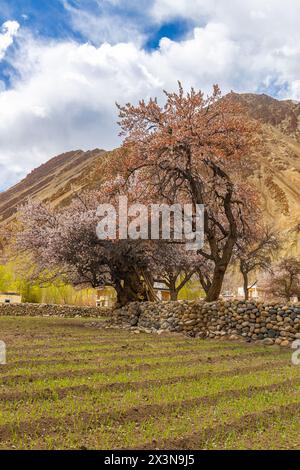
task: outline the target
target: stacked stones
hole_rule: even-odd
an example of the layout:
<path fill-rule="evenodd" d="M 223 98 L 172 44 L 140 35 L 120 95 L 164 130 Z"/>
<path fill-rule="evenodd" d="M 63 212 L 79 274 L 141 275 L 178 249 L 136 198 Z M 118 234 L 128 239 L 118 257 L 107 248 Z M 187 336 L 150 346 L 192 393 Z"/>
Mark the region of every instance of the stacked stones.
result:
<path fill-rule="evenodd" d="M 123 308 L 114 310 L 91 307 L 84 307 L 61 305 L 31 304 L 0 304 L 0 316 L 50 316 L 72 318 L 77 317 L 96 318 L 110 315 L 106 327 L 115 326 L 125 328 L 137 332 L 144 331 L 148 333 L 156 332 L 160 334 L 167 332 L 181 333 L 189 336 L 198 338 L 229 339 L 234 340 L 243 339 L 249 342 L 260 341 L 267 345 L 274 345 L 289 346 L 293 341 L 300 338 L 300 304 L 286 305 L 279 303 L 248 302 L 234 301 L 220 301 L 212 303 L 206 303 L 202 301 L 183 301 L 179 302 L 151 303 L 132 303 Z"/>
<path fill-rule="evenodd" d="M 33 316 L 50 317 L 48 316 L 61 317 L 72 318 L 77 317 L 96 318 L 107 315 L 107 314 L 112 312 L 108 309 L 102 309 L 94 307 L 87 307 L 63 305 L 34 304 L 33 304 L 26 303 L 22 304 L 0 304 L 0 316 Z"/>
<path fill-rule="evenodd" d="M 237 340 L 242 338 L 248 342 L 259 341 L 267 345 L 277 344 L 283 346 L 289 346 L 292 341 L 300 338 L 300 304 L 294 305 L 285 305 L 278 303 L 248 302 L 234 301 L 220 301 L 213 303 L 205 303 L 201 301 L 185 302 L 147 303 L 134 303 L 126 307 L 114 311 L 110 320 L 111 323 L 124 328 L 150 332 L 156 332 L 161 333 L 165 331 L 182 333 L 194 337 Z"/>

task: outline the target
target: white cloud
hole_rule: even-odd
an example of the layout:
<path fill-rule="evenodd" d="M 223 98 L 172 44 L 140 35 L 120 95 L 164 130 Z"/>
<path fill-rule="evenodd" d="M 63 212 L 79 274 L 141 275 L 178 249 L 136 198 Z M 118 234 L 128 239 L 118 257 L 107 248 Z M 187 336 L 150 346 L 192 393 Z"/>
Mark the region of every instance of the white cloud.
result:
<path fill-rule="evenodd" d="M 19 23 L 15 21 L 6 21 L 2 26 L 0 34 L 0 60 L 2 60 L 3 59 L 8 48 L 12 45 L 14 36 L 17 34 L 19 27 Z"/>
<path fill-rule="evenodd" d="M 64 7 L 70 16 L 73 29 L 81 33 L 87 39 L 97 45 L 106 42 L 113 44 L 134 39 L 135 43 L 142 44 L 145 39 L 142 29 L 144 24 L 141 24 L 141 18 L 138 22 L 135 18 L 125 18 L 113 9 L 121 4 L 121 0 L 94 0 L 94 9 L 90 10 L 79 0 L 75 3 L 68 0 L 61 0 Z M 128 10 L 135 4 L 135 12 L 144 6 L 145 0 L 139 0 L 139 6 L 136 5 L 136 0 L 127 0 L 126 6 Z"/>
<path fill-rule="evenodd" d="M 236 68 L 242 68 L 243 81 L 248 74 L 249 82 L 256 82 L 257 88 L 261 86 L 267 76 L 271 76 L 273 82 L 282 87 L 282 97 L 291 95 L 295 99 L 299 98 L 297 83 L 300 71 L 300 31 L 299 27 L 300 9 L 300 0 L 241 0 L 155 0 L 151 11 L 153 19 L 159 23 L 171 20 L 175 18 L 184 18 L 192 21 L 196 24 L 221 24 L 228 32 L 227 39 L 233 42 L 240 50 L 239 57 L 232 70 L 233 75 Z"/>
<path fill-rule="evenodd" d="M 119 144 L 115 101 L 122 103 L 161 94 L 163 88 L 176 88 L 178 78 L 188 85 L 203 86 L 207 91 L 212 83 L 222 78 L 226 89 L 231 83 L 229 73 L 235 60 L 238 56 L 238 48 L 228 38 L 228 31 L 222 25 L 212 24 L 205 29 L 196 29 L 192 38 L 179 44 L 166 39 L 161 41 L 160 49 L 153 52 L 147 52 L 132 43 L 120 43 L 112 46 L 106 43 L 97 48 L 88 44 L 80 45 L 74 42 L 44 44 L 27 35 L 22 36 L 22 47 L 13 61 L 18 70 L 18 75 L 12 89 L 0 91 L 0 161 L 10 168 L 12 176 L 18 164 L 26 172 L 57 153 L 70 149 L 99 147 L 109 149 Z M 0 181 L 0 186 L 7 185 L 2 174 Z M 195 68 L 195 61 L 200 64 Z"/>
<path fill-rule="evenodd" d="M 185 87 L 194 86 L 208 92 L 213 83 L 219 83 L 225 93 L 231 90 L 256 92 L 264 88 L 276 87 L 281 97 L 300 99 L 300 31 L 297 20 L 300 16 L 300 1 L 287 0 L 283 3 L 276 0 L 239 0 L 157 0 L 153 18 L 159 23 L 178 15 L 195 20 L 197 25 L 186 40 L 176 42 L 166 38 L 161 40 L 159 48 L 151 52 L 143 50 L 141 43 L 129 34 L 126 41 L 114 44 L 104 43 L 98 47 L 69 41 L 63 42 L 44 42 L 31 37 L 28 30 L 20 30 L 17 39 L 19 47 L 13 56 L 7 51 L 6 58 L 17 71 L 11 90 L 0 89 L 0 187 L 7 186 L 28 171 L 60 152 L 78 148 L 89 149 L 95 147 L 110 149 L 119 144 L 115 102 L 135 102 L 142 97 L 161 96 L 161 89 L 174 89 L 179 78 Z"/>

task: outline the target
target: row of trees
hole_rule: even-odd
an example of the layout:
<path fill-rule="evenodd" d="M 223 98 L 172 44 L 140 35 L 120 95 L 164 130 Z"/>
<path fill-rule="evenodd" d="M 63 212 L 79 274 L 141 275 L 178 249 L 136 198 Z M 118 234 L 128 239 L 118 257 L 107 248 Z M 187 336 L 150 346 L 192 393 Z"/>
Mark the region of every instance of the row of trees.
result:
<path fill-rule="evenodd" d="M 46 282 L 59 278 L 76 286 L 112 286 L 116 290 L 119 304 L 124 305 L 131 301 L 155 300 L 153 285 L 155 280 L 163 280 L 170 289 L 173 301 L 192 276 L 197 275 L 209 301 L 217 300 L 221 292 L 225 274 L 231 262 L 238 262 L 244 279 L 245 293 L 247 298 L 249 283 L 249 274 L 258 269 L 269 270 L 273 253 L 280 247 L 276 234 L 260 225 L 259 199 L 250 178 L 257 167 L 257 150 L 261 144 L 259 126 L 248 118 L 245 112 L 231 96 L 222 97 L 219 88 L 215 86 L 211 95 L 207 97 L 193 89 L 186 95 L 180 83 L 178 93 L 166 93 L 166 103 L 162 108 L 156 100 L 141 101 L 138 106 L 119 106 L 121 134 L 124 140 L 106 171 L 106 183 L 100 190 L 78 194 L 67 208 L 54 209 L 46 204 L 30 201 L 21 211 L 21 227 L 15 240 L 18 252 L 25 252 L 31 256 L 35 279 Z M 196 252 L 187 252 L 183 245 L 173 240 L 131 240 L 111 239 L 99 240 L 96 234 L 96 227 L 100 220 L 97 211 L 99 204 L 115 202 L 119 195 L 126 195 L 131 203 L 160 204 L 190 203 L 195 207 L 200 204 L 204 206 L 204 246 Z"/>

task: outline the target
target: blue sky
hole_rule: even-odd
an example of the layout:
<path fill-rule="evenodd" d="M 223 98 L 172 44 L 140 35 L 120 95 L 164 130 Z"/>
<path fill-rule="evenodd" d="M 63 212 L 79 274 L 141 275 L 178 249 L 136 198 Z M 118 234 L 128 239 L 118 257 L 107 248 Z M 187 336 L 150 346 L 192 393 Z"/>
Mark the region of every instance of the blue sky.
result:
<path fill-rule="evenodd" d="M 10 1 L 4 0 L 5 8 L 1 7 L 0 18 L 2 23 L 12 19 L 17 21 L 21 24 L 31 29 L 35 34 L 46 37 L 60 38 L 67 37 L 73 37 L 74 33 L 62 2 L 59 0 L 16 0 Z"/>
<path fill-rule="evenodd" d="M 127 1 L 117 2 L 90 0 L 69 0 L 67 3 L 62 0 L 2 0 L 4 5 L 0 11 L 0 20 L 1 24 L 8 20 L 15 20 L 25 27 L 28 28 L 38 37 L 60 40 L 68 39 L 80 42 L 89 41 L 95 45 L 99 42 L 84 31 L 81 31 L 72 24 L 72 10 L 83 11 L 95 16 L 102 15 L 110 19 L 111 22 L 116 16 L 129 24 L 133 24 L 141 31 L 145 34 L 144 48 L 148 49 L 157 48 L 162 37 L 167 37 L 173 40 L 180 40 L 192 29 L 194 22 L 190 19 L 176 18 L 158 23 L 148 14 L 152 4 L 151 1 Z"/>
<path fill-rule="evenodd" d="M 155 96 L 162 99 L 162 89 L 173 90 L 180 79 L 186 89 L 192 85 L 208 93 L 214 83 L 219 83 L 224 93 L 228 91 L 266 93 L 280 99 L 290 98 L 300 101 L 300 4 L 299 0 L 194 0 L 0 0 L 0 190 L 16 182 L 32 169 L 56 154 L 76 148 L 87 149 L 97 147 L 109 149 L 119 145 L 115 102 L 135 102 L 140 99 Z"/>

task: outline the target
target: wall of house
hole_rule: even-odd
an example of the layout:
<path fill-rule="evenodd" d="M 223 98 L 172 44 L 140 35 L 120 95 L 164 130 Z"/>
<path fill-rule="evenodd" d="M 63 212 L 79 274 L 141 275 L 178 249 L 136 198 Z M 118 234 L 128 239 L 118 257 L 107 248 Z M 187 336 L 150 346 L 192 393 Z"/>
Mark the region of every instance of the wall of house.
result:
<path fill-rule="evenodd" d="M 17 303 L 21 303 L 22 299 L 21 300 L 21 295 L 6 293 L 8 294 L 2 293 L 0 295 L 0 304 L 3 303 L 12 303 L 16 304 Z"/>
<path fill-rule="evenodd" d="M 236 340 L 243 338 L 248 341 L 261 341 L 265 344 L 270 345 L 275 344 L 287 346 L 296 339 L 300 339 L 300 304 L 292 305 L 285 305 L 281 303 L 246 302 L 245 301 L 220 301 L 208 304 L 201 301 L 191 301 L 156 303 L 134 303 L 113 312 L 109 321 L 118 327 L 133 328 L 148 332 L 157 331 L 161 333 L 165 331 L 182 333 L 190 336 L 199 338 L 226 339 Z"/>

